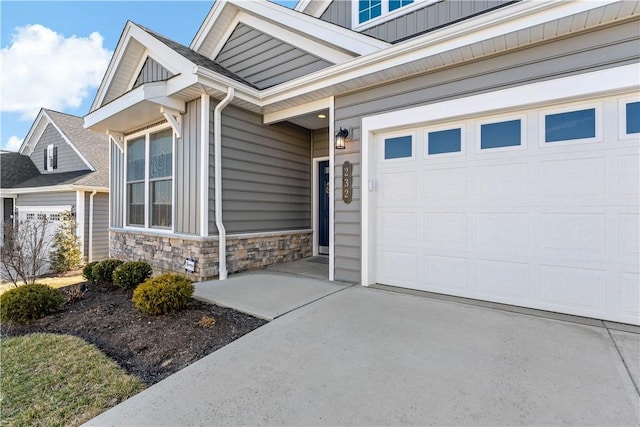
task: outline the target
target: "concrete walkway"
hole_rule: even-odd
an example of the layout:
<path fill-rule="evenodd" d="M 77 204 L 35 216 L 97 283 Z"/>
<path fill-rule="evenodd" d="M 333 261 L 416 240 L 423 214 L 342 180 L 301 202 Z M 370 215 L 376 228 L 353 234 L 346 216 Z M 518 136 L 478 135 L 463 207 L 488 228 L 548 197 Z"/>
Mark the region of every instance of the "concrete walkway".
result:
<path fill-rule="evenodd" d="M 224 307 L 230 307 L 263 319 L 272 320 L 282 315 L 340 290 L 349 285 L 329 281 L 276 273 L 261 270 L 254 272 L 234 275 L 223 281 L 214 280 L 196 283 L 195 288 L 194 298 L 209 302 Z"/>
<path fill-rule="evenodd" d="M 511 425 L 638 425 L 640 408 L 637 382 L 639 371 L 640 335 L 626 332 L 404 294 L 356 286 L 347 287 L 279 317 L 92 420 L 89 425 Z"/>

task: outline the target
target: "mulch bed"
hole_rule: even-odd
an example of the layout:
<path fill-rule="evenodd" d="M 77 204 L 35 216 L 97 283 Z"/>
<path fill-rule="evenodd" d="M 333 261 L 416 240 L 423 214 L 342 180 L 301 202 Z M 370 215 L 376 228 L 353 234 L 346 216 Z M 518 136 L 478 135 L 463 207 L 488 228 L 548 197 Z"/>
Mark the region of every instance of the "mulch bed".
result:
<path fill-rule="evenodd" d="M 137 376 L 149 386 L 161 380 L 266 323 L 265 321 L 231 309 L 220 307 L 192 299 L 185 310 L 171 314 L 158 316 L 147 315 L 137 310 L 131 301 L 133 291 L 93 284 L 85 284 L 88 288 L 82 300 L 64 305 L 61 311 L 26 325 L 0 326 L 1 336 L 13 336 L 39 332 L 76 335 L 95 345 L 131 374 Z M 215 319 L 215 324 L 211 326 L 207 320 L 204 316 Z"/>

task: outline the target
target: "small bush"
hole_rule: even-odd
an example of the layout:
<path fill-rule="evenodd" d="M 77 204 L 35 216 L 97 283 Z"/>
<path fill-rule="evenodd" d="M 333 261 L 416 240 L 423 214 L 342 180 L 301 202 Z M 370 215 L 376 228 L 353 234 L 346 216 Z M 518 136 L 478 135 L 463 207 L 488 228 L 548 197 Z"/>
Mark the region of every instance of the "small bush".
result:
<path fill-rule="evenodd" d="M 116 259 L 107 259 L 97 263 L 92 269 L 92 273 L 94 282 L 105 284 L 113 284 L 113 271 L 124 262 Z"/>
<path fill-rule="evenodd" d="M 147 279 L 151 277 L 152 273 L 152 267 L 147 262 L 141 261 L 134 261 L 130 262 L 125 262 L 116 268 L 113 273 L 113 283 L 124 289 L 131 289 L 136 287 Z"/>
<path fill-rule="evenodd" d="M 94 266 L 98 264 L 97 260 L 96 262 L 91 262 L 86 264 L 83 268 L 83 276 L 88 282 L 93 283 L 94 281 L 94 277 L 93 270 Z"/>
<path fill-rule="evenodd" d="M 28 284 L 7 291 L 0 296 L 0 313 L 3 322 L 8 321 L 12 323 L 25 323 L 43 317 L 48 314 L 59 310 L 65 299 L 58 291 L 46 285 L 38 284 Z"/>
<path fill-rule="evenodd" d="M 216 319 L 210 316 L 204 315 L 203 315 L 198 322 L 198 326 L 202 328 L 210 328 L 214 326 L 216 322 Z"/>
<path fill-rule="evenodd" d="M 82 284 L 80 285 L 67 287 L 62 290 L 66 297 L 66 301 L 69 305 L 77 302 L 83 300 L 87 289 L 86 285 Z"/>
<path fill-rule="evenodd" d="M 138 309 L 153 315 L 164 314 L 180 310 L 185 308 L 194 291 L 194 287 L 190 280 L 184 277 L 172 274 L 162 274 L 164 275 L 149 279 L 137 287 L 134 291 L 132 300 Z"/>

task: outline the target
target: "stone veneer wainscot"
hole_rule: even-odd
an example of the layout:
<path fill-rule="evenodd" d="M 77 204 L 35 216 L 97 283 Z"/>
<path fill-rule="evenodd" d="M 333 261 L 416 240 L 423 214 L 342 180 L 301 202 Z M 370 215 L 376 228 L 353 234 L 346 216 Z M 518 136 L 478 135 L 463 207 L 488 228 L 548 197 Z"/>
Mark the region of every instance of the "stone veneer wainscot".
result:
<path fill-rule="evenodd" d="M 195 282 L 218 276 L 218 236 L 202 237 L 183 235 L 154 233 L 146 231 L 110 229 L 109 233 L 110 237 L 110 256 L 125 261 L 135 261 L 142 260 L 150 263 L 155 274 L 170 272 L 186 274 L 184 267 L 185 259 L 190 258 L 196 260 L 195 273 L 186 275 Z M 227 236 L 227 269 L 229 273 L 262 268 L 272 264 L 293 261 L 312 255 L 312 229 Z"/>

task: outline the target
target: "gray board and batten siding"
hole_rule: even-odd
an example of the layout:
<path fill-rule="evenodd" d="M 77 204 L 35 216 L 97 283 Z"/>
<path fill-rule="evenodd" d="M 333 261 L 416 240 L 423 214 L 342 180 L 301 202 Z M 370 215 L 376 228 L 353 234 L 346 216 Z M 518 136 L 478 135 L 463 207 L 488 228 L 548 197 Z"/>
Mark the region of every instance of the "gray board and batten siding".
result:
<path fill-rule="evenodd" d="M 36 145 L 33 152 L 30 157 L 38 169 L 40 173 L 58 173 L 85 170 L 90 170 L 87 165 L 78 155 L 74 150 L 64 139 L 56 128 L 52 124 L 48 124 Z M 44 169 L 44 157 L 43 153 L 51 143 L 57 148 L 57 167 L 54 171 Z"/>
<path fill-rule="evenodd" d="M 133 86 L 135 88 L 145 83 L 161 81 L 167 80 L 174 75 L 151 57 L 147 57 L 143 66 Z"/>
<path fill-rule="evenodd" d="M 262 116 L 228 105 L 222 112 L 222 140 L 223 220 L 227 233 L 243 233 L 306 229 L 311 228 L 311 132 L 305 129 L 288 123 L 275 124 L 267 126 L 262 123 Z M 210 149 L 210 180 L 209 233 L 216 234 L 214 203 L 214 152 L 213 145 Z M 212 99 L 211 106 L 212 112 L 218 101 Z M 213 129 L 213 113 L 210 114 L 211 129 Z"/>
<path fill-rule="evenodd" d="M 175 226 L 175 232 L 183 234 L 200 234 L 200 217 L 201 213 L 200 196 L 200 182 L 201 168 L 200 164 L 201 152 L 201 111 L 202 107 L 200 99 L 190 101 L 186 105 L 186 111 L 182 119 L 182 137 L 177 141 L 175 157 L 176 174 L 174 180 L 176 195 L 176 206 L 174 210 Z M 210 145 L 213 145 L 213 137 L 211 132 L 209 138 Z"/>
<path fill-rule="evenodd" d="M 561 39 L 551 43 L 540 44 L 524 49 L 425 74 L 420 76 L 391 83 L 368 90 L 337 97 L 335 101 L 336 128 L 353 128 L 353 134 L 345 149 L 335 155 L 335 189 L 335 279 L 347 281 L 360 281 L 361 259 L 361 158 L 360 150 L 361 119 L 366 116 L 464 97 L 520 85 L 592 71 L 635 63 L 640 59 L 638 21 L 634 20 Z M 347 205 L 340 198 L 341 193 L 340 166 L 347 160 L 353 162 L 353 201 Z"/>
<path fill-rule="evenodd" d="M 215 59 L 217 63 L 236 74 L 260 89 L 264 89 L 311 73 L 330 66 L 333 64 L 299 48 L 266 34 L 247 25 L 239 23 Z"/>
<path fill-rule="evenodd" d="M 417 9 L 375 26 L 365 29 L 360 33 L 391 43 L 467 18 L 511 2 L 514 0 L 446 0 L 430 4 L 422 8 Z M 337 0 L 332 2 L 319 19 L 350 29 L 352 25 L 352 2 L 348 1 Z"/>
<path fill-rule="evenodd" d="M 108 227 L 109 205 L 109 195 L 106 193 L 96 193 L 93 198 L 93 237 L 92 242 L 93 248 L 93 261 L 98 261 L 108 257 L 109 243 Z M 91 192 L 88 191 L 84 193 L 85 205 L 84 220 L 84 256 L 88 258 L 89 252 L 89 230 L 90 208 L 90 198 Z"/>

